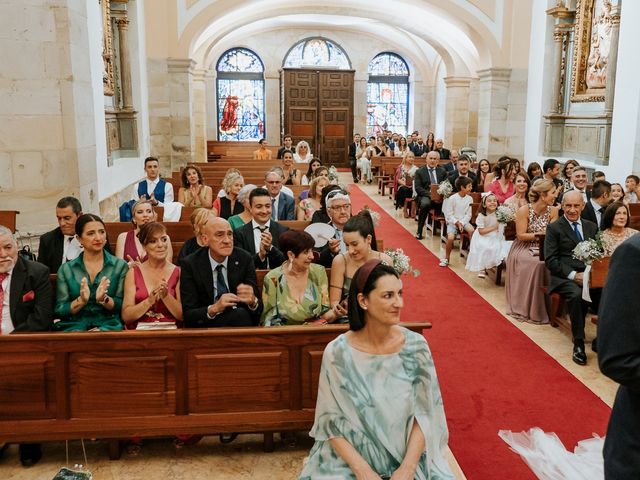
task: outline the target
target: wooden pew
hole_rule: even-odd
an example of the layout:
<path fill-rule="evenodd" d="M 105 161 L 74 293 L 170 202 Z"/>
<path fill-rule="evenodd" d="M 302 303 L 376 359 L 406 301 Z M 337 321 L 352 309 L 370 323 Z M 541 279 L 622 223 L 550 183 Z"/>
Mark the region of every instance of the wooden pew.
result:
<path fill-rule="evenodd" d="M 0 374 L 0 389 L 7 400 L 0 411 L 0 442 L 36 442 L 85 438 L 119 439 L 135 436 L 151 437 L 184 434 L 238 433 L 265 432 L 265 451 L 273 450 L 273 432 L 307 430 L 313 425 L 322 353 L 327 344 L 347 329 L 346 324 L 302 327 L 193 329 L 168 331 L 130 331 L 120 332 L 19 334 L 0 337 L 0 359 L 5 367 Z M 427 323 L 412 323 L 404 325 L 417 333 L 432 326 Z M 117 458 L 120 449 L 113 449 L 111 458 Z"/>
<path fill-rule="evenodd" d="M 16 229 L 16 218 L 20 211 L 10 210 L 0 210 L 0 225 L 7 227 L 11 232 L 15 233 Z"/>

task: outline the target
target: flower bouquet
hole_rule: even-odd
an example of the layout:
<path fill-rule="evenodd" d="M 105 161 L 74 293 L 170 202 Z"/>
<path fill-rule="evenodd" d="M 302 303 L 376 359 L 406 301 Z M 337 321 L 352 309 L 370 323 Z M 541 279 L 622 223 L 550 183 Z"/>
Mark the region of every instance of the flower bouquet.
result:
<path fill-rule="evenodd" d="M 451 184 L 448 180 L 443 180 L 439 185 L 437 192 L 440 196 L 441 194 L 443 198 L 448 198 L 453 192 L 453 188 Z"/>
<path fill-rule="evenodd" d="M 420 273 L 420 271 L 411 267 L 410 263 L 410 259 L 404 252 L 401 248 L 399 248 L 394 250 L 388 249 L 383 252 L 388 255 L 392 258 L 393 262 L 393 267 L 400 275 L 407 274 L 411 274 L 416 278 Z"/>
<path fill-rule="evenodd" d="M 585 240 L 577 244 L 572 253 L 573 258 L 589 265 L 595 260 L 599 260 L 605 256 L 605 252 L 601 232 L 599 232 L 594 238 Z"/>
<path fill-rule="evenodd" d="M 328 169 L 329 179 L 330 183 L 337 183 L 338 179 L 338 173 L 337 168 L 333 165 L 331 165 Z"/>
<path fill-rule="evenodd" d="M 496 218 L 499 223 L 506 224 L 512 221 L 515 221 L 515 212 L 512 208 L 502 205 L 497 208 L 496 213 Z"/>

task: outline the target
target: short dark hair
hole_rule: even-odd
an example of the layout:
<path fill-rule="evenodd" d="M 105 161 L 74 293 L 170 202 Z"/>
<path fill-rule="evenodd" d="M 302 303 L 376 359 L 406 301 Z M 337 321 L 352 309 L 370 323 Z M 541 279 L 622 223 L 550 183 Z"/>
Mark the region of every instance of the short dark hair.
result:
<path fill-rule="evenodd" d="M 636 176 L 638 175 L 630 174 L 632 175 L 628 175 L 625 180 L 632 179 L 637 183 L 635 184 L 640 184 L 640 177 Z"/>
<path fill-rule="evenodd" d="M 464 154 L 458 156 L 457 162 L 462 162 L 460 161 L 471 163 L 471 161 L 468 155 Z"/>
<path fill-rule="evenodd" d="M 74 214 L 79 215 L 82 211 L 82 207 L 80 201 L 76 198 L 71 196 L 67 196 L 60 199 L 57 203 L 56 207 L 61 209 L 71 207 Z"/>
<path fill-rule="evenodd" d="M 597 178 L 603 177 L 601 178 L 606 178 L 606 176 L 604 172 L 600 171 L 594 171 L 592 174 L 592 182 L 595 182 Z"/>
<path fill-rule="evenodd" d="M 265 141 L 266 139 L 265 138 L 262 138 L 259 140 L 259 144 L 262 145 Z"/>
<path fill-rule="evenodd" d="M 195 170 L 198 176 L 198 183 L 203 186 L 204 182 L 203 175 L 199 167 L 193 165 L 189 165 L 184 167 L 181 174 L 182 187 L 187 188 L 190 186 L 187 177 L 189 170 Z"/>
<path fill-rule="evenodd" d="M 371 234 L 371 246 L 372 250 L 377 251 L 377 246 L 374 223 L 369 210 L 364 209 L 356 215 L 351 217 L 346 223 L 343 228 L 343 233 L 350 233 L 357 232 L 364 238 Z"/>
<path fill-rule="evenodd" d="M 543 173 L 547 173 L 550 170 L 554 169 L 556 165 L 560 163 L 557 159 L 548 159 L 544 162 L 543 167 Z"/>
<path fill-rule="evenodd" d="M 249 199 L 249 205 L 251 205 L 252 206 L 254 198 L 263 196 L 270 197 L 268 190 L 262 187 L 258 187 L 254 189 L 250 192 Z"/>
<path fill-rule="evenodd" d="M 105 225 L 103 220 L 99 216 L 92 214 L 82 214 L 77 220 L 75 226 L 75 232 L 78 237 L 82 235 L 84 228 L 87 223 L 95 221 L 100 222 L 104 227 Z"/>
<path fill-rule="evenodd" d="M 153 156 L 148 156 L 150 157 L 146 157 L 144 161 L 144 165 L 146 168 L 147 163 L 152 162 L 150 161 L 154 161 L 158 163 L 160 163 L 159 162 L 158 158 Z"/>
<path fill-rule="evenodd" d="M 625 207 L 627 214 L 627 221 L 625 227 L 629 226 L 630 216 L 630 212 L 628 206 L 621 201 L 617 201 L 610 204 L 606 209 L 602 217 L 601 224 L 602 231 L 611 228 L 617 211 L 621 207 Z"/>
<path fill-rule="evenodd" d="M 611 183 L 605 180 L 599 180 L 595 182 L 594 181 L 591 192 L 591 197 L 595 199 L 600 198 L 604 195 L 611 193 Z"/>
<path fill-rule="evenodd" d="M 362 291 L 358 291 L 358 284 L 362 282 L 358 277 L 363 270 L 362 266 L 357 270 L 353 276 L 348 295 L 348 313 L 350 329 L 354 331 L 358 331 L 364 327 L 366 323 L 365 316 L 365 312 L 360 306 L 357 299 L 358 294 L 362 293 L 365 297 L 369 295 L 371 291 L 375 289 L 378 279 L 385 276 L 390 275 L 400 279 L 398 272 L 391 266 L 380 263 L 372 269 L 363 285 Z"/>
<path fill-rule="evenodd" d="M 534 170 L 539 169 L 542 173 L 542 169 L 538 162 L 531 162 L 527 168 L 527 174 L 530 178 L 532 181 L 534 176 L 533 173 Z"/>
<path fill-rule="evenodd" d="M 166 234 L 166 227 L 162 223 L 158 222 L 150 222 L 141 226 L 137 236 L 141 244 L 145 245 L 149 244 L 153 237 L 154 236 L 159 233 L 162 234 Z"/>
<path fill-rule="evenodd" d="M 455 187 L 456 191 L 460 191 L 460 190 L 468 185 L 472 184 L 473 182 L 469 177 L 461 176 L 460 176 L 456 179 L 455 183 Z"/>
<path fill-rule="evenodd" d="M 287 139 L 288 138 L 292 140 L 293 140 L 292 135 L 290 134 L 285 134 L 283 137 L 283 141 Z"/>
<path fill-rule="evenodd" d="M 310 249 L 315 246 L 315 241 L 309 233 L 299 230 L 291 230 L 291 229 L 281 233 L 278 239 L 279 248 L 285 255 L 289 252 L 292 252 L 296 257 L 305 251 Z"/>

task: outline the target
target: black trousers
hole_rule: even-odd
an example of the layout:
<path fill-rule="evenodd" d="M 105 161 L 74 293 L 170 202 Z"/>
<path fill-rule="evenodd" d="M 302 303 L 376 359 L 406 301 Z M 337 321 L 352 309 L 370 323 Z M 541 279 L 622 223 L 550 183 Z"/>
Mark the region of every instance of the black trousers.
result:
<path fill-rule="evenodd" d="M 567 304 L 571 323 L 572 336 L 574 341 L 584 341 L 585 335 L 585 321 L 589 306 L 589 302 L 582 300 L 582 286 L 571 280 L 567 279 L 554 289 L 552 293 L 559 293 L 563 298 Z M 601 293 L 601 289 L 590 289 L 590 295 L 594 306 L 598 306 Z"/>
<path fill-rule="evenodd" d="M 440 211 L 442 205 L 441 203 L 433 202 L 429 196 L 416 197 L 416 205 L 418 209 L 418 224 L 417 233 L 421 234 L 425 224 L 428 213 L 430 209 L 434 208 L 438 211 Z"/>
<path fill-rule="evenodd" d="M 350 166 L 352 175 L 354 181 L 355 183 L 358 179 L 357 172 L 357 161 L 355 157 L 349 157 Z"/>
<path fill-rule="evenodd" d="M 404 208 L 404 203 L 406 198 L 411 198 L 413 191 L 411 187 L 403 186 L 399 186 L 397 192 L 395 196 L 395 204 L 396 208 Z"/>
<path fill-rule="evenodd" d="M 211 320 L 207 319 L 207 321 L 198 327 L 205 328 L 232 327 L 243 327 L 254 326 L 250 313 L 246 308 L 238 307 L 236 309 L 228 308 L 222 313 L 218 315 Z"/>

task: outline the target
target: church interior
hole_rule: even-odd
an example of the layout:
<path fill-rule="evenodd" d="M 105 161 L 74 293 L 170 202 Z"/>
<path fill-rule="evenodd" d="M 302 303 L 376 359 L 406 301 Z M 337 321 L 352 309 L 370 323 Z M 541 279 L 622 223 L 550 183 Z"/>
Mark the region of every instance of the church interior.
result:
<path fill-rule="evenodd" d="M 498 435 L 498 430 L 525 431 L 535 427 L 557 434 L 568 450 L 593 434 L 604 436 L 618 385 L 600 372 L 596 352 L 587 347 L 585 365 L 572 361 L 569 317 L 556 308 L 543 323 L 514 319 L 505 289 L 514 269 L 492 268 L 483 276 L 464 268 L 468 257 L 456 240 L 449 262 L 442 267 L 446 239 L 431 216 L 416 239 L 417 199 L 398 206 L 389 190 L 400 161 L 375 163 L 373 182 L 353 174 L 349 149 L 356 133 L 374 144 L 380 135 L 441 140 L 447 152 L 456 150 L 477 172 L 481 158 L 494 165 L 515 158 L 522 169 L 554 159 L 562 165 L 574 159 L 591 178 L 596 171 L 636 200 L 626 207 L 632 226 L 640 224 L 639 198 L 628 178 L 640 175 L 640 68 L 633 45 L 640 45 L 640 2 L 629 0 L 303 0 L 4 0 L 0 5 L 0 98 L 0 224 L 12 228 L 19 245 L 38 254 L 39 237 L 56 226 L 56 203 L 63 197 L 77 197 L 84 213 L 96 214 L 108 225 L 122 223 L 121 209 L 145 174 L 147 157 L 155 157 L 161 176 L 177 188 L 186 186 L 180 172 L 189 164 L 199 165 L 214 193 L 223 186 L 226 168 L 238 168 L 246 183 L 262 184 L 286 135 L 308 144 L 311 154 L 332 170 L 330 178 L 350 191 L 353 213 L 366 206 L 380 217 L 377 234 L 387 248 L 403 248 L 421 274 L 404 276 L 404 322 L 428 323 L 423 332 L 433 354 L 450 433 L 446 457 L 455 479 L 536 479 L 521 458 Z M 265 340 L 254 364 L 278 365 L 277 373 L 249 372 L 240 347 L 257 348 L 252 337 L 185 331 L 186 338 L 162 344 L 165 332 L 80 334 L 42 334 L 41 342 L 25 343 L 0 335 L 0 357 L 24 372 L 21 382 L 10 372 L 0 373 L 0 382 L 17 390 L 0 392 L 0 434 L 0 471 L 7 480 L 50 479 L 64 465 L 85 464 L 95 480 L 164 478 L 171 479 L 297 479 L 314 441 L 309 437 L 322 352 L 309 334 Z M 41 442 L 43 458 L 27 469 L 19 463 L 18 443 Z M 103 384 L 99 375 L 118 366 L 129 370 L 121 389 L 140 387 L 127 402 L 117 381 Z M 78 335 L 109 351 L 102 358 L 65 340 L 48 339 Z M 584 329 L 587 346 L 597 337 L 597 312 L 589 313 Z M 263 139 L 272 161 L 252 165 Z M 196 443 L 174 441 L 183 432 L 205 436 Z M 220 350 L 200 357 L 189 352 L 205 348 L 208 342 Z M 224 375 L 210 367 L 227 352 Z M 137 450 L 124 447 L 131 437 L 144 437 Z M 178 222 L 194 233 L 186 215 L 178 210 Z M 131 340 L 130 359 L 117 354 Z M 116 410 L 108 399 L 113 392 L 122 403 Z M 198 382 L 212 382 L 205 393 L 197 391 Z M 329 326 L 326 339 L 343 331 Z M 420 149 L 414 165 L 426 165 Z M 166 227 L 174 243 L 177 227 Z M 285 400 L 296 408 L 287 416 Z"/>

